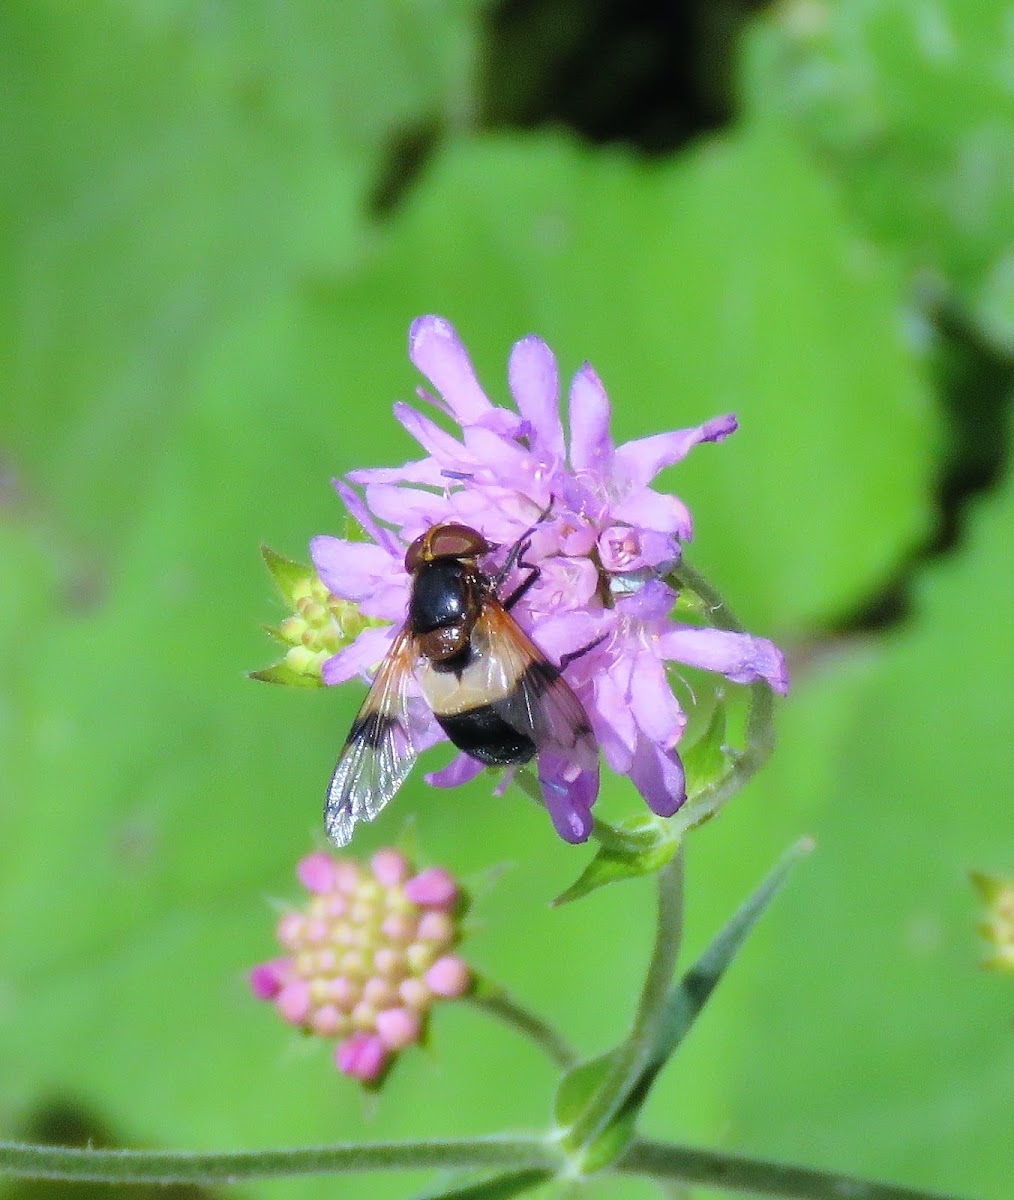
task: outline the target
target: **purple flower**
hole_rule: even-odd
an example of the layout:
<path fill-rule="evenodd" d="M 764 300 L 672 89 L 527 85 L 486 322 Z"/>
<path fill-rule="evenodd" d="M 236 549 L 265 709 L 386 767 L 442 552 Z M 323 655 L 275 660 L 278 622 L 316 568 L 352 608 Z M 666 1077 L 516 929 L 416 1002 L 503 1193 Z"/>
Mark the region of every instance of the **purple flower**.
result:
<path fill-rule="evenodd" d="M 322 666 L 325 683 L 334 684 L 369 673 L 383 657 L 405 616 L 410 584 L 403 562 L 406 545 L 435 524 L 454 520 L 478 529 L 489 542 L 507 548 L 535 524 L 526 558 L 540 573 L 511 613 L 550 658 L 559 661 L 594 644 L 567 667 L 566 678 L 583 703 L 609 766 L 630 777 L 652 810 L 663 817 L 675 813 L 686 797 L 684 770 L 677 749 L 687 720 L 670 682 L 670 664 L 685 664 L 717 672 L 739 684 L 763 681 L 783 693 L 789 683 L 782 653 L 766 639 L 679 623 L 671 618 L 677 596 L 669 577 L 694 529 L 685 503 L 650 486 L 660 471 L 679 462 L 700 442 L 719 442 L 737 429 L 734 415 L 719 416 L 701 425 L 615 445 L 609 432 L 610 404 L 601 381 L 587 362 L 576 372 L 569 389 L 567 432 L 561 420 L 557 363 L 547 344 L 533 335 L 520 340 L 511 351 L 507 378 L 518 412 L 493 405 L 479 384 L 466 351 L 448 321 L 430 315 L 415 320 L 409 334 L 409 356 L 435 390 L 418 389 L 420 400 L 460 427 L 455 437 L 421 408 L 398 402 L 394 415 L 426 453 L 403 467 L 355 470 L 334 486 L 369 540 L 359 543 L 321 535 L 311 542 L 314 564 L 330 593 L 356 603 L 363 615 L 395 624 L 368 628 Z M 559 832 L 570 841 L 585 841 L 591 829 L 589 774 L 563 762 L 539 764 L 544 793 Z M 447 787 L 474 777 L 480 766 L 464 754 L 429 782 Z M 444 736 L 431 719 L 426 740 L 433 743 Z"/>

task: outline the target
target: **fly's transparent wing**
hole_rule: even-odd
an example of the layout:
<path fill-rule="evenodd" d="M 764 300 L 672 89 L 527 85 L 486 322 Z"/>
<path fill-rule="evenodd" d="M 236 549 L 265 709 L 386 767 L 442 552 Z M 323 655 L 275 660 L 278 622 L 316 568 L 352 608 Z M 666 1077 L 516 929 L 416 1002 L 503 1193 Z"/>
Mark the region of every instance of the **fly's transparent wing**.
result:
<path fill-rule="evenodd" d="M 501 605 L 487 601 L 476 625 L 474 642 L 482 647 L 481 660 L 484 676 L 482 685 L 487 695 L 499 697 L 492 705 L 497 714 L 514 729 L 530 738 L 538 751 L 551 750 L 584 767 L 592 767 L 597 760 L 597 749 L 589 720 L 582 704 L 557 667 L 551 663 Z"/>
<path fill-rule="evenodd" d="M 409 704 L 415 657 L 414 642 L 407 629 L 402 629 L 379 668 L 370 690 L 355 719 L 328 787 L 325 806 L 325 824 L 329 837 L 339 846 L 347 846 L 359 821 L 372 821 L 396 793 L 407 777 L 419 753 L 420 733 Z"/>

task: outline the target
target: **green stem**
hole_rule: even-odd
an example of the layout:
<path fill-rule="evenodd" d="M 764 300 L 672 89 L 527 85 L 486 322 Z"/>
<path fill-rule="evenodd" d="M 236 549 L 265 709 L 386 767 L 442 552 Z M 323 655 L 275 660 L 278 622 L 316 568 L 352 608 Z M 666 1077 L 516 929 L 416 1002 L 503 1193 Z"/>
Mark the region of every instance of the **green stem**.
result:
<path fill-rule="evenodd" d="M 567 1134 L 566 1143 L 572 1147 L 587 1146 L 594 1142 L 619 1110 L 651 1060 L 665 1017 L 666 1005 L 682 938 L 684 897 L 683 892 L 684 856 L 682 843 L 673 858 L 657 873 L 658 907 L 655 942 L 642 990 L 638 1011 L 631 1034 L 620 1048 L 605 1078 Z"/>
<path fill-rule="evenodd" d="M 745 747 L 735 758 L 725 774 L 696 793 L 682 814 L 685 824 L 681 832 L 709 818 L 757 772 L 771 754 L 775 743 L 773 723 L 774 701 L 773 693 L 767 682 L 759 681 L 750 686 L 750 706 L 745 733 Z M 744 628 L 717 591 L 685 561 L 681 560 L 668 579 L 678 591 L 689 590 L 705 603 L 711 625 L 717 628 L 744 634 Z"/>
<path fill-rule="evenodd" d="M 407 1169 L 496 1169 L 560 1171 L 562 1164 L 561 1154 L 540 1138 L 511 1137 L 431 1141 L 336 1145 L 247 1152 L 203 1153 L 79 1149 L 0 1142 L 0 1172 L 30 1178 L 121 1183 L 195 1184 L 204 1186 L 270 1177 Z"/>
<path fill-rule="evenodd" d="M 556 1065 L 565 1071 L 576 1065 L 579 1057 L 562 1035 L 535 1013 L 512 998 L 508 992 L 481 980 L 478 989 L 464 998 L 475 1007 L 501 1021 L 532 1041 Z"/>
<path fill-rule="evenodd" d="M 673 1182 L 758 1194 L 790 1197 L 794 1200 L 958 1200 L 939 1193 L 863 1179 L 853 1176 L 715 1152 L 665 1144 L 647 1140 L 636 1140 L 614 1167 L 618 1172 Z"/>

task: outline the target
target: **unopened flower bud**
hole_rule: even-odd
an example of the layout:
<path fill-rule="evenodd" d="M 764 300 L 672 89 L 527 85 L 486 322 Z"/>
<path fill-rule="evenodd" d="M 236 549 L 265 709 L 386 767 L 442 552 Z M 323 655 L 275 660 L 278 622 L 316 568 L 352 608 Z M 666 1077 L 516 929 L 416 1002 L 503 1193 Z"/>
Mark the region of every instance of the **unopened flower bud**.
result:
<path fill-rule="evenodd" d="M 336 1064 L 341 1072 L 366 1084 L 378 1079 L 386 1066 L 387 1052 L 379 1037 L 374 1034 L 357 1033 L 339 1045 L 335 1053 Z"/>
<path fill-rule="evenodd" d="M 471 982 L 465 963 L 450 952 L 460 934 L 454 914 L 460 892 L 450 873 L 435 867 L 417 874 L 400 850 L 378 850 L 367 868 L 352 860 L 318 852 L 305 856 L 297 866 L 297 876 L 309 894 L 304 910 L 287 913 L 278 921 L 277 934 L 288 954 L 255 967 L 249 980 L 256 997 L 273 1002 L 283 1019 L 316 1036 L 341 1039 L 335 1061 L 344 1073 L 371 1085 L 379 1082 L 395 1054 L 421 1039 L 434 1001 L 462 996 Z"/>

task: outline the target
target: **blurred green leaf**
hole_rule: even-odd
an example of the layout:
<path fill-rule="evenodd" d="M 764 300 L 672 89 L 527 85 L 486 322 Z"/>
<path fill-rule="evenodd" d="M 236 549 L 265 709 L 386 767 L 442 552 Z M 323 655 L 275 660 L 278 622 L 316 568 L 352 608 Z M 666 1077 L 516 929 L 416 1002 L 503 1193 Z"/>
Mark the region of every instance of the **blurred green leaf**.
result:
<path fill-rule="evenodd" d="M 816 0 L 783 0 L 758 21 L 748 48 L 748 107 L 757 113 L 782 115 L 797 129 L 819 163 L 839 180 L 856 215 L 874 235 L 899 252 L 910 270 L 931 272 L 950 299 L 952 294 L 995 345 L 1009 352 L 1014 348 L 1014 246 L 1009 207 L 1014 189 L 1014 101 L 1011 96 L 1010 62 L 1014 53 L 1007 0 L 935 0 L 853 0 L 839 5 Z"/>
<path fill-rule="evenodd" d="M 1014 654 L 1008 628 L 1014 487 L 1009 475 L 1001 492 L 977 502 L 967 546 L 928 568 L 918 580 L 912 620 L 876 638 L 827 648 L 782 713 L 780 742 L 770 765 L 723 817 L 693 840 L 687 885 L 700 904 L 713 905 L 747 856 L 802 826 L 812 830 L 821 850 L 816 862 L 798 877 L 743 951 L 743 966 L 725 982 L 727 1003 L 710 1007 L 683 1048 L 678 1081 L 662 1076 L 644 1118 L 671 1135 L 674 1111 L 681 1140 L 700 1141 L 702 1131 L 722 1127 L 730 1145 L 760 1147 L 773 1158 L 885 1177 L 916 1186 L 1001 1200 L 1009 1190 L 1007 1115 L 1014 1104 L 1009 994 L 979 968 L 980 948 L 967 880 L 969 868 L 1003 863 L 1009 844 L 1010 723 Z"/>
<path fill-rule="evenodd" d="M 413 1200 L 506 1200 L 529 1191 L 552 1178 L 552 1173 L 545 1170 L 529 1169 L 524 1171 L 509 1172 L 490 1177 L 474 1179 L 463 1182 L 451 1182 L 417 1193 Z"/>
<path fill-rule="evenodd" d="M 460 142 L 445 147 L 393 226 L 386 250 L 358 282 L 324 297 L 336 321 L 351 310 L 362 315 L 362 346 L 382 347 L 369 316 L 397 293 L 406 313 L 438 311 L 454 320 L 492 397 L 504 401 L 505 342 L 534 329 L 557 350 L 564 383 L 584 358 L 591 360 L 610 393 L 618 439 L 689 425 L 729 409 L 739 413 L 741 430 L 721 446 L 703 446 L 661 480 L 691 503 L 697 536 L 692 558 L 753 631 L 782 634 L 834 620 L 868 596 L 929 529 L 937 417 L 917 360 L 898 327 L 896 279 L 874 251 L 842 223 L 837 200 L 787 132 L 751 127 L 701 144 L 672 162 L 647 165 L 619 152 L 590 151 L 559 136 Z M 495 294 L 497 320 L 481 315 Z"/>

